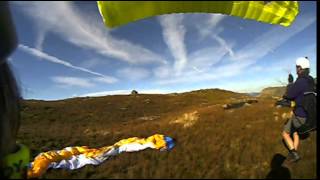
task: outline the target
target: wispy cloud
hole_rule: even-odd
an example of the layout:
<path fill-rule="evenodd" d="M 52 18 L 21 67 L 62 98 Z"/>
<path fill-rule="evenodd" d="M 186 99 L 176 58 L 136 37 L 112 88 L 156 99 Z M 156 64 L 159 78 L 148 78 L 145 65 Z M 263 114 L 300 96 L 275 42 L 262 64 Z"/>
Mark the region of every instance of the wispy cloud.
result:
<path fill-rule="evenodd" d="M 227 17 L 226 15 L 216 14 L 209 14 L 204 17 L 205 21 L 200 21 L 200 23 L 197 22 L 196 26 L 200 35 L 200 40 L 202 40 L 210 36 L 214 33 L 215 34 L 219 34 L 222 30 L 223 32 L 223 28 L 219 27 L 218 26 L 221 21 Z"/>
<path fill-rule="evenodd" d="M 106 57 L 112 57 L 133 64 L 162 63 L 167 63 L 161 56 L 156 54 L 148 49 L 137 44 L 134 44 L 126 40 L 114 38 L 109 32 L 108 29 L 104 27 L 103 23 L 99 22 L 97 18 L 93 18 L 79 11 L 72 2 L 16 2 L 15 5 L 19 5 L 29 17 L 32 17 L 37 25 L 43 27 L 44 31 L 48 31 L 53 32 L 72 44 L 85 49 L 93 50 L 97 53 Z M 41 30 L 36 44 L 40 47 L 46 33 Z M 48 15 L 48 10 L 50 10 L 50 15 Z"/>
<path fill-rule="evenodd" d="M 233 52 L 233 56 L 227 59 L 233 60 L 228 63 L 217 67 L 213 67 L 210 69 L 202 73 L 195 71 L 186 73 L 183 77 L 179 77 L 162 79 L 156 81 L 156 84 L 165 85 L 169 84 L 198 82 L 212 80 L 225 77 L 230 77 L 235 76 L 241 74 L 244 70 L 253 65 L 260 59 L 268 54 L 285 43 L 293 37 L 308 27 L 316 21 L 316 17 L 309 14 L 301 16 L 288 28 L 281 27 L 277 26 L 268 31 L 250 42 L 238 51 Z M 229 52 L 227 48 L 226 50 Z M 210 52 L 210 50 L 207 51 Z"/>
<path fill-rule="evenodd" d="M 117 71 L 117 74 L 122 77 L 126 79 L 134 81 L 139 80 L 141 80 L 149 76 L 150 75 L 150 71 L 144 68 L 136 67 L 125 67 L 127 68 L 123 68 Z"/>
<path fill-rule="evenodd" d="M 232 63 L 211 68 L 211 69 L 206 71 L 202 73 L 200 73 L 196 71 L 189 71 L 184 74 L 184 76 L 182 76 L 174 78 L 161 79 L 154 82 L 158 85 L 163 85 L 174 84 L 185 83 L 202 82 L 212 80 L 220 79 L 233 76 L 240 74 L 245 67 L 246 67 L 253 63 L 250 61 L 240 63 L 236 64 L 237 63 Z"/>
<path fill-rule="evenodd" d="M 44 50 L 43 49 L 43 44 L 45 39 L 46 33 L 47 35 L 47 30 L 43 28 L 46 28 L 44 27 L 40 27 L 39 30 L 35 44 L 35 48 L 39 50 L 40 51 Z"/>
<path fill-rule="evenodd" d="M 163 65 L 161 66 L 155 67 L 152 71 L 155 78 L 158 79 L 168 78 L 171 74 L 172 71 L 173 73 L 173 68 L 169 65 Z"/>
<path fill-rule="evenodd" d="M 225 55 L 229 52 L 230 56 L 234 54 L 232 48 L 231 50 L 232 45 L 228 43 L 217 34 L 222 32 L 224 28 L 216 28 L 217 24 L 223 20 L 225 16 L 222 15 L 194 16 L 179 14 L 171 14 L 169 15 L 164 15 L 158 18 L 162 27 L 162 31 L 164 40 L 168 47 L 171 53 L 174 58 L 174 63 L 172 66 L 168 65 L 162 65 L 155 68 L 153 70 L 155 77 L 160 78 L 162 82 L 164 78 L 183 79 L 183 77 L 179 77 L 187 75 L 190 71 L 194 71 L 200 73 L 207 71 L 211 66 L 219 62 L 222 58 Z M 183 22 L 187 21 L 186 25 L 189 27 L 191 21 L 188 19 L 190 16 L 193 20 L 198 18 L 197 25 L 192 20 L 192 25 L 196 26 L 200 32 L 200 36 L 204 38 L 209 37 L 217 41 L 220 46 L 211 46 L 189 53 L 188 54 L 185 42 L 186 34 L 186 27 Z M 200 19 L 198 17 L 206 17 Z"/>
<path fill-rule="evenodd" d="M 295 62 L 298 57 L 305 56 L 309 56 L 313 57 L 316 53 L 316 48 L 315 50 L 316 44 L 312 44 L 310 45 L 305 46 L 297 51 L 294 51 L 289 54 L 291 55 L 285 54 L 278 56 L 279 60 L 274 62 L 270 62 L 267 67 L 263 67 L 260 65 L 255 65 L 251 67 L 247 70 L 250 71 L 255 71 L 261 73 L 277 73 L 282 72 L 280 73 L 285 74 L 292 73 L 293 75 L 296 73 L 295 68 Z M 316 59 L 310 58 L 309 58 L 311 63 L 316 62 Z M 284 76 L 284 80 L 288 77 Z M 317 70 L 315 69 L 310 69 L 313 70 Z"/>
<path fill-rule="evenodd" d="M 87 59 L 87 60 L 80 63 L 81 67 L 88 68 L 88 69 L 96 67 L 103 65 L 105 65 L 109 64 L 108 62 L 103 60 L 104 59 L 92 58 L 91 59 Z"/>
<path fill-rule="evenodd" d="M 238 51 L 235 52 L 235 56 L 231 59 L 235 60 L 258 59 L 259 59 L 263 57 L 274 50 L 279 47 L 286 42 L 291 38 L 308 27 L 309 26 L 316 21 L 316 17 L 310 14 L 306 14 L 302 16 L 298 16 L 294 23 L 289 27 L 285 28 L 285 27 L 274 26 L 272 29 L 258 37 Z"/>
<path fill-rule="evenodd" d="M 190 62 L 188 66 L 194 69 L 199 72 L 205 72 L 211 69 L 215 64 L 219 63 L 222 59 L 228 52 L 229 51 L 225 48 L 220 46 L 214 46 L 205 48 L 192 52 L 189 56 Z"/>
<path fill-rule="evenodd" d="M 234 57 L 234 51 L 232 49 L 233 44 L 232 46 L 232 44 L 228 44 L 225 39 L 224 39 L 220 36 L 217 34 L 213 34 L 212 37 L 214 39 L 220 44 L 220 46 L 224 48 L 224 49 L 228 51 L 229 55 L 232 57 Z"/>
<path fill-rule="evenodd" d="M 204 16 L 204 20 L 197 24 L 196 26 L 198 31 L 200 35 L 200 40 L 202 40 L 206 38 L 210 38 L 218 42 L 220 46 L 224 48 L 228 51 L 230 56 L 234 56 L 234 53 L 232 49 L 233 44 L 229 43 L 223 38 L 219 34 L 223 32 L 224 30 L 225 29 L 221 26 L 220 25 L 223 20 L 227 17 L 226 15 L 218 14 L 210 14 L 206 16 Z"/>
<path fill-rule="evenodd" d="M 109 84 L 116 83 L 118 80 L 116 78 L 110 77 L 95 77 L 97 78 L 93 78 L 93 81 L 104 83 Z"/>
<path fill-rule="evenodd" d="M 51 77 L 52 81 L 56 82 L 61 87 L 72 87 L 77 86 L 75 87 L 89 88 L 95 86 L 94 84 L 90 82 L 86 79 L 75 77 L 58 76 L 54 77 Z"/>
<path fill-rule="evenodd" d="M 76 87 L 74 86 L 85 88 L 89 88 L 94 87 L 98 84 L 95 83 L 99 83 L 110 84 L 114 83 L 117 81 L 113 78 L 107 78 L 103 77 L 87 78 L 73 77 L 67 76 L 53 76 L 55 77 L 51 77 L 51 80 L 58 84 L 59 87 L 67 88 L 72 87 Z"/>
<path fill-rule="evenodd" d="M 187 53 L 185 43 L 184 41 L 185 37 L 186 29 L 183 24 L 183 17 L 185 17 L 181 14 L 171 14 L 169 15 L 162 15 L 159 19 L 163 32 L 162 30 L 164 40 L 168 47 L 175 60 L 174 66 L 175 74 L 179 76 L 186 65 L 188 60 L 187 57 Z"/>
<path fill-rule="evenodd" d="M 88 69 L 72 65 L 72 64 L 64 60 L 62 60 L 54 56 L 52 56 L 44 52 L 38 50 L 34 48 L 32 48 L 22 44 L 18 44 L 20 45 L 18 47 L 22 50 L 34 56 L 38 57 L 42 59 L 53 63 L 60 64 L 73 69 L 79 70 L 84 72 L 89 73 L 93 75 L 99 76 L 103 78 L 110 79 L 114 79 L 116 82 L 116 78 L 115 78 L 101 74 L 102 73 L 95 72 Z"/>

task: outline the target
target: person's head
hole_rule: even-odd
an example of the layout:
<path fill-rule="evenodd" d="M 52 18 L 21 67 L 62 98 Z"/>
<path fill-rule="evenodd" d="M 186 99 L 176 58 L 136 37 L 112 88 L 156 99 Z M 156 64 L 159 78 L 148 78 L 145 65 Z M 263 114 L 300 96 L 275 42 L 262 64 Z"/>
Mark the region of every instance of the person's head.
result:
<path fill-rule="evenodd" d="M 310 63 L 308 57 L 301 57 L 297 59 L 296 62 L 296 71 L 298 76 L 305 76 L 309 75 L 310 69 L 309 70 L 310 66 Z"/>

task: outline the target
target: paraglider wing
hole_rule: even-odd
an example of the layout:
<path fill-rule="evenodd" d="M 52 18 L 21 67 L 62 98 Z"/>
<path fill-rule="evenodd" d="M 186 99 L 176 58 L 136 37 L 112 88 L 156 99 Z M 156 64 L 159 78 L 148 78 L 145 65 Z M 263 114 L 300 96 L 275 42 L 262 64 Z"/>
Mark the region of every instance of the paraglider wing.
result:
<path fill-rule="evenodd" d="M 115 156 L 124 152 L 134 152 L 143 150 L 149 148 L 153 149 L 157 149 L 161 151 L 166 150 L 171 150 L 175 145 L 175 140 L 171 137 L 160 134 L 155 134 L 146 138 L 130 137 L 132 138 L 123 139 L 119 141 L 113 145 L 109 146 L 104 146 L 100 148 L 90 148 L 86 146 L 67 147 L 61 150 L 54 150 L 46 152 L 41 153 L 35 157 L 34 161 L 29 164 L 28 175 L 28 179 L 33 178 L 38 178 L 42 176 L 49 168 L 58 169 L 67 169 L 71 170 L 78 169 L 86 165 L 90 164 L 95 165 L 99 165 L 112 156 Z"/>
<path fill-rule="evenodd" d="M 101 15 L 106 26 L 111 28 L 120 26 L 135 21 L 154 16 L 173 13 L 216 13 L 240 17 L 241 18 L 254 20 L 265 23 L 281 25 L 287 27 L 292 23 L 299 12 L 299 5 L 297 1 L 188 1 L 184 2 L 180 1 L 107 1 L 97 1 L 98 7 Z"/>

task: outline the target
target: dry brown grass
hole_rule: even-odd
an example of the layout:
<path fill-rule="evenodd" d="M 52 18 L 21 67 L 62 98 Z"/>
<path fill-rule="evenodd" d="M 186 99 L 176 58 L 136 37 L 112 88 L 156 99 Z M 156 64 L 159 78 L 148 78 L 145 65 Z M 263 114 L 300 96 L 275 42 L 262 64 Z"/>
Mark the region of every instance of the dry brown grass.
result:
<path fill-rule="evenodd" d="M 112 96 L 93 98 L 80 98 L 54 102 L 32 101 L 24 102 L 22 115 L 23 119 L 19 133 L 20 140 L 31 148 L 33 157 L 42 151 L 61 149 L 67 146 L 86 145 L 92 147 L 99 147 L 113 144 L 121 139 L 134 136 L 145 137 L 158 133 L 164 134 L 173 137 L 177 140 L 175 148 L 169 152 L 159 152 L 155 150 L 149 150 L 133 153 L 124 153 L 110 159 L 98 166 L 87 166 L 81 169 L 72 171 L 64 170 L 49 170 L 42 178 L 265 178 L 271 169 L 270 164 L 274 155 L 278 153 L 286 156 L 287 152 L 281 140 L 281 133 L 284 121 L 282 114 L 290 112 L 289 108 L 280 109 L 273 106 L 274 102 L 273 98 L 258 98 L 258 103 L 230 110 L 224 110 L 222 105 L 237 100 L 243 100 L 249 98 L 244 95 L 216 89 L 214 90 L 203 90 L 180 94 L 160 95 Z M 301 141 L 300 152 L 302 157 L 301 161 L 288 167 L 292 178 L 316 178 L 316 132 L 312 132 L 309 138 Z M 187 129 L 183 127 L 187 124 Z M 179 123 L 171 123 L 175 121 Z"/>

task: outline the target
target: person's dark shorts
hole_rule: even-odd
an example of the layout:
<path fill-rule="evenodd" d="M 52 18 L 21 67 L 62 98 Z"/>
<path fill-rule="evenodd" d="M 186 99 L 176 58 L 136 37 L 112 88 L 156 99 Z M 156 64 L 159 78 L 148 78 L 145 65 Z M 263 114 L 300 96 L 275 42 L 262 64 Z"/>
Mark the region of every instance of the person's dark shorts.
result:
<path fill-rule="evenodd" d="M 287 122 L 284 126 L 283 130 L 288 133 L 293 134 L 299 127 L 306 122 L 306 118 L 296 116 L 293 114 L 292 116 Z"/>

